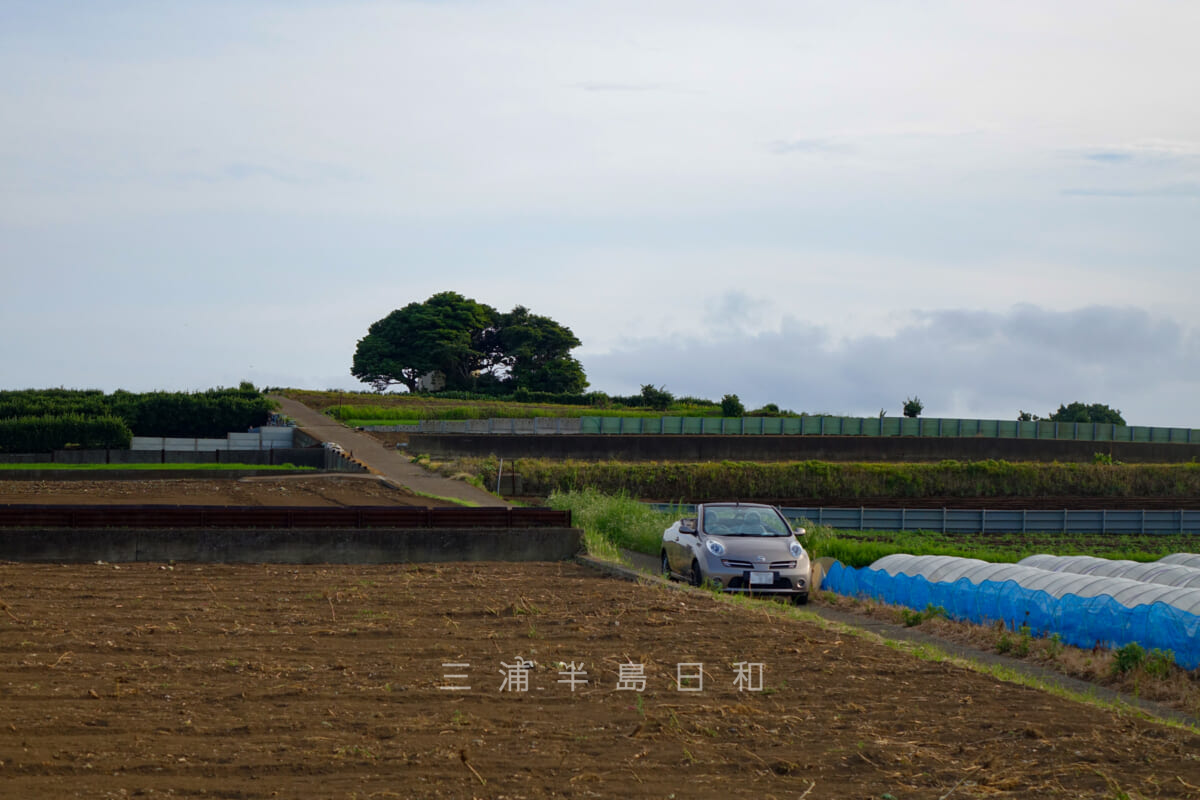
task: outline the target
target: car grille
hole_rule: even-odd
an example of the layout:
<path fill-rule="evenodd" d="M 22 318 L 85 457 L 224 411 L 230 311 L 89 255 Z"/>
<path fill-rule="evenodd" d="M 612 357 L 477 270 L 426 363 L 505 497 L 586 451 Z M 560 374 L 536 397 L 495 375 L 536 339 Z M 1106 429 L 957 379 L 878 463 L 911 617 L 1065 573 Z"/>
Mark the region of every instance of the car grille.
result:
<path fill-rule="evenodd" d="M 735 569 L 753 570 L 757 568 L 753 562 L 743 560 L 727 559 L 722 559 L 722 563 L 725 567 Z M 766 569 L 775 570 L 787 570 L 796 568 L 796 561 L 792 560 L 788 561 L 777 561 L 765 566 Z"/>

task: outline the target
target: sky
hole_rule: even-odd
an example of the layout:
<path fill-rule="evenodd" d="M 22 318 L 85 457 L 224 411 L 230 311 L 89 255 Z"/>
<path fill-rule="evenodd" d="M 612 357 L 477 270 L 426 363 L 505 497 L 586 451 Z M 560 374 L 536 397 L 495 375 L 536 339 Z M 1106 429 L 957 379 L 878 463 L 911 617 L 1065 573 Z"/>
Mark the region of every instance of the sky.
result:
<path fill-rule="evenodd" d="M 1132 424 L 1200 427 L 1200 102 L 1200 4 L 1176 0 L 973 3 L 666 0 L 412 0 L 0 1 L 0 389 L 51 387 L 193 390 L 250 380 L 261 386 L 368 389 L 348 374 L 356 343 L 375 319 L 441 291 L 455 291 L 504 311 L 519 304 L 573 329 L 592 390 L 631 395 L 649 383 L 685 397 L 737 394 L 749 409 L 769 402 L 799 412 L 898 416 L 907 397 L 920 397 L 926 416 L 1014 419 L 1021 409 L 1044 415 L 1071 401 L 1108 403 Z"/>

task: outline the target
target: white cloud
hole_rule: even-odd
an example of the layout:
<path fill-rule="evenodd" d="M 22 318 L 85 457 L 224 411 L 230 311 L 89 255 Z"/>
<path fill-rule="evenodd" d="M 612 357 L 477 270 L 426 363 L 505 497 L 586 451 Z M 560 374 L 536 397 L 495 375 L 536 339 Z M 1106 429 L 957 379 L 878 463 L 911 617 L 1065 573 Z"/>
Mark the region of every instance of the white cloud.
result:
<path fill-rule="evenodd" d="M 1090 307 L 1060 312 L 1024 305 L 1004 312 L 949 310 L 919 314 L 916 322 L 886 336 L 866 335 L 836 341 L 829 338 L 821 328 L 787 318 L 778 330 L 754 335 L 732 335 L 719 341 L 649 340 L 627 344 L 622 350 L 583 360 L 592 382 L 617 394 L 635 393 L 642 384 L 664 385 L 676 394 L 717 398 L 735 392 L 751 407 L 771 402 L 796 411 L 872 415 L 881 407 L 898 416 L 905 397 L 919 395 L 929 416 L 1014 419 L 1020 409 L 1044 414 L 1072 401 L 1099 402 L 1121 409 L 1132 424 L 1191 426 L 1195 398 L 1200 392 L 1200 337 L 1196 332 L 1129 307 Z"/>

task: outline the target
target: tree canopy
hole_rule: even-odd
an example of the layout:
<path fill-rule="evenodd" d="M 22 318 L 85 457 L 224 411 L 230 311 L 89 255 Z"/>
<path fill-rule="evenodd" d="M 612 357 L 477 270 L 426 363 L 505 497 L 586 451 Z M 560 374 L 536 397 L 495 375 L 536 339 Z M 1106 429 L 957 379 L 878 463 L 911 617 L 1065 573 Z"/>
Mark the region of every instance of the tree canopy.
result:
<path fill-rule="evenodd" d="M 358 342 L 350 374 L 381 391 L 392 385 L 402 385 L 415 392 L 426 374 L 441 374 L 445 388 L 502 394 L 524 388 L 533 391 L 580 393 L 588 384 L 581 364 L 569 352 L 582 343 L 569 329 L 548 317 L 534 314 L 521 305 L 506 314 L 454 292 L 441 292 L 422 302 L 412 302 L 371 325 L 365 337 Z"/>
<path fill-rule="evenodd" d="M 1074 402 L 1069 405 L 1061 405 L 1057 411 L 1045 418 L 1050 421 L 1061 422 L 1074 422 L 1114 424 L 1122 425 L 1126 424 L 1119 410 L 1112 409 L 1108 405 L 1096 403 L 1090 404 L 1085 404 L 1081 402 Z"/>

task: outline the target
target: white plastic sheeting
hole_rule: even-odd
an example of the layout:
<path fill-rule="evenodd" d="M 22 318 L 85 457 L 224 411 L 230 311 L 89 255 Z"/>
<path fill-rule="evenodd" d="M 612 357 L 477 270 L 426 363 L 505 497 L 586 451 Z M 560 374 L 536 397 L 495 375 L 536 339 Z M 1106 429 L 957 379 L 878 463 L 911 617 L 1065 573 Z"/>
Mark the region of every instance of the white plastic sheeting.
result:
<path fill-rule="evenodd" d="M 1200 568 L 1200 554 L 1181 553 L 1177 553 L 1166 556 L 1159 560 L 1161 563 L 1172 564 L 1187 566 L 1196 568 Z"/>
<path fill-rule="evenodd" d="M 1144 582 L 1184 588 L 1200 588 L 1200 565 L 1193 567 L 1163 561 L 1145 562 L 1106 559 L 1092 556 L 1059 556 L 1040 554 L 1022 559 L 1018 564 L 1063 573 L 1071 573 L 1124 578 Z"/>

